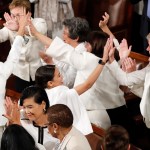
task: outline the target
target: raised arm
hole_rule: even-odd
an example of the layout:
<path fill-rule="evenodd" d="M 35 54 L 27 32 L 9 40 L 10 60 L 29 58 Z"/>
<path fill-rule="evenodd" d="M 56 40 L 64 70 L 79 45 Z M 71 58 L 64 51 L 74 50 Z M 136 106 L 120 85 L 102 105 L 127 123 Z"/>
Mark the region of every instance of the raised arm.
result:
<path fill-rule="evenodd" d="M 34 36 L 45 45 L 49 47 L 51 45 L 52 41 L 52 39 L 44 35 L 37 31 L 33 24 L 32 23 L 30 19 L 30 25 L 29 23 L 31 34 Z"/>
<path fill-rule="evenodd" d="M 99 21 L 99 26 L 102 30 L 104 32 L 113 37 L 114 37 L 113 33 L 111 32 L 107 24 L 109 20 L 109 15 L 106 11 L 105 14 L 101 17 L 104 19 Z"/>
<path fill-rule="evenodd" d="M 99 26 L 102 30 L 102 31 L 106 33 L 110 36 L 113 37 L 113 41 L 115 46 L 118 51 L 120 50 L 119 43 L 117 39 L 116 39 L 114 35 L 109 28 L 107 24 L 108 24 L 109 18 L 109 14 L 105 12 L 105 14 L 101 17 L 104 19 L 99 21 Z"/>
<path fill-rule="evenodd" d="M 116 79 L 119 83 L 121 85 L 131 86 L 139 84 L 137 85 L 139 85 L 143 83 L 145 79 L 146 72 L 149 70 L 150 70 L 150 67 L 148 66 L 145 68 L 141 70 L 134 71 L 130 73 L 125 72 L 120 68 L 119 64 L 115 61 L 114 56 L 114 51 L 110 51 L 109 54 L 109 62 L 110 64 L 108 66 L 109 69 L 112 74 Z M 126 46 L 127 50 L 128 48 L 126 44 L 125 45 L 123 44 L 125 46 L 124 49 Z M 128 54 L 128 49 L 127 51 Z"/>
<path fill-rule="evenodd" d="M 103 68 L 105 64 L 108 59 L 108 54 L 111 48 L 113 48 L 112 46 L 113 40 L 112 42 L 112 37 L 111 39 L 109 38 L 106 43 L 105 48 L 104 46 L 104 51 L 102 60 L 99 60 L 98 64 L 97 66 L 91 74 L 84 83 L 81 84 L 73 88 L 77 91 L 77 93 L 80 95 L 85 92 L 90 88 L 91 88 L 99 76 L 102 71 Z"/>

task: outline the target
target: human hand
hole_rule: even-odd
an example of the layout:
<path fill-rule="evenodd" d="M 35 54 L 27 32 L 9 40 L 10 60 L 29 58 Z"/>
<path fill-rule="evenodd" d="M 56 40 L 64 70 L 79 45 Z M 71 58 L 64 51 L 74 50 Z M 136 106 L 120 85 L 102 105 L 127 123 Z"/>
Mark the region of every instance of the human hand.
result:
<path fill-rule="evenodd" d="M 18 106 L 17 102 L 12 102 L 11 98 L 10 97 L 6 97 L 4 105 L 5 107 L 6 114 L 3 114 L 3 116 L 7 118 L 9 120 L 9 124 L 21 124 L 20 121 L 20 110 Z"/>
<path fill-rule="evenodd" d="M 23 11 L 22 15 L 20 15 L 18 19 L 19 27 L 24 27 L 28 25 L 31 18 L 31 13 L 30 12 L 26 13 L 26 9 L 24 8 L 23 7 Z"/>
<path fill-rule="evenodd" d="M 136 62 L 134 58 L 134 60 L 129 57 L 127 58 L 125 58 L 122 62 L 121 67 L 122 65 L 122 70 L 125 72 L 129 73 L 135 71 L 136 69 Z"/>
<path fill-rule="evenodd" d="M 45 51 L 40 51 L 39 54 L 43 61 L 47 64 L 53 64 L 52 58 L 45 53 Z"/>
<path fill-rule="evenodd" d="M 31 35 L 37 35 L 35 34 L 39 33 L 33 24 L 31 20 L 29 22 L 29 27 Z"/>
<path fill-rule="evenodd" d="M 129 55 L 131 51 L 131 46 L 128 47 L 128 44 L 126 39 L 123 39 L 121 42 L 119 47 L 120 47 L 119 53 L 120 59 L 121 61 L 129 56 Z"/>
<path fill-rule="evenodd" d="M 112 52 L 112 50 L 113 52 L 115 48 L 113 46 L 113 40 L 111 36 L 110 38 L 108 38 L 106 43 L 104 47 L 103 58 L 102 58 L 104 62 L 106 62 L 110 56 L 110 55 Z"/>
<path fill-rule="evenodd" d="M 109 13 L 108 15 L 105 11 L 105 14 L 102 16 L 103 18 L 104 19 L 99 21 L 99 26 L 101 29 L 106 26 L 107 26 L 107 24 L 109 20 Z"/>
<path fill-rule="evenodd" d="M 28 27 L 28 25 L 31 18 L 31 13 L 30 12 L 26 13 L 26 9 L 24 8 L 23 7 L 23 11 L 22 16 L 21 14 L 18 18 L 19 27 L 18 34 L 20 35 L 24 35 L 25 34 L 30 35 L 29 25 Z"/>
<path fill-rule="evenodd" d="M 19 27 L 19 25 L 17 21 L 14 17 L 9 15 L 9 14 L 5 12 L 4 14 L 4 18 L 6 22 L 4 24 L 2 24 L 10 30 L 13 31 L 17 31 Z"/>

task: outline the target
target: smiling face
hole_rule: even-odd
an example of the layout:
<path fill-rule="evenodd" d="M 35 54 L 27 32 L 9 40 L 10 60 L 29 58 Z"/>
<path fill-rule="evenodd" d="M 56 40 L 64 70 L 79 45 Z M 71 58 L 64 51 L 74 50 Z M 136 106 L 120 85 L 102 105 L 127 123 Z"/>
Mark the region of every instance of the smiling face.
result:
<path fill-rule="evenodd" d="M 72 47 L 76 47 L 79 43 L 78 44 L 78 39 L 79 38 L 75 39 L 70 38 L 69 33 L 69 32 L 68 28 L 64 26 L 63 31 L 63 38 L 64 42 L 72 46 Z"/>
<path fill-rule="evenodd" d="M 53 80 L 48 83 L 49 84 L 50 82 L 50 87 L 55 87 L 63 84 L 63 80 L 62 76 L 59 71 L 58 68 L 55 67 L 55 70 Z"/>
<path fill-rule="evenodd" d="M 44 114 L 43 111 L 45 108 L 45 103 L 43 100 L 42 104 L 38 104 L 35 102 L 33 97 L 29 98 L 28 98 L 24 100 L 23 104 L 23 108 L 24 110 L 26 115 L 30 121 L 34 121 L 35 122 L 39 119 L 41 119 Z"/>

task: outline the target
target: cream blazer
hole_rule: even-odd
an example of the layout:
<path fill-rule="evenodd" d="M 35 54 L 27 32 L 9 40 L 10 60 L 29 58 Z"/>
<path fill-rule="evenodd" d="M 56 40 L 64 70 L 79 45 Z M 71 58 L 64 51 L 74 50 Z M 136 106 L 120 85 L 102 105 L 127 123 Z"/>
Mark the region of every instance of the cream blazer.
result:
<path fill-rule="evenodd" d="M 61 142 L 59 147 L 58 150 L 91 150 L 91 148 L 85 136 L 78 131 L 75 127 L 72 127 L 71 131 L 65 136 L 62 142 Z"/>
<path fill-rule="evenodd" d="M 39 51 L 44 49 L 44 45 L 40 42 L 34 37 L 28 36 L 24 36 L 24 42 L 22 46 L 20 47 L 21 51 L 20 57 L 18 63 L 16 63 L 13 69 L 13 71 L 12 73 L 16 76 L 26 81 L 30 81 L 30 76 L 33 81 L 36 79 L 35 78 L 35 73 L 37 69 L 38 68 L 42 65 L 41 60 L 39 55 Z M 7 40 L 10 40 L 11 44 L 12 45 L 17 34 L 16 32 L 12 31 L 5 27 L 0 30 L 0 42 L 3 42 Z M 34 25 L 40 33 L 45 34 L 46 34 L 47 30 L 47 26 L 45 20 L 41 18 L 36 18 L 32 20 L 32 21 Z M 8 60 L 9 58 L 9 54 L 7 59 Z"/>

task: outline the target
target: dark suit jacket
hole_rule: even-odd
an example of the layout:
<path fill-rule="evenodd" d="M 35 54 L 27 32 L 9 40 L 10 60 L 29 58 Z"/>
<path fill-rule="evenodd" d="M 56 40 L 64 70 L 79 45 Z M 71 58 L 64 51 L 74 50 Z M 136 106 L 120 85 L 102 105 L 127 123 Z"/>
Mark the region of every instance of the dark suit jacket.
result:
<path fill-rule="evenodd" d="M 147 16 L 147 10 L 148 0 L 143 0 L 144 4 L 143 12 L 142 15 L 141 20 L 142 18 L 141 23 L 141 27 L 140 32 L 144 42 L 144 48 L 146 49 L 148 45 L 146 38 L 147 35 L 150 31 L 150 20 Z M 141 1 L 142 0 L 130 0 L 132 4 L 135 4 Z"/>

